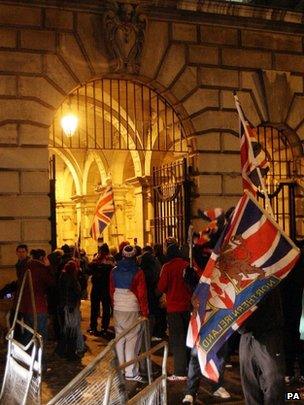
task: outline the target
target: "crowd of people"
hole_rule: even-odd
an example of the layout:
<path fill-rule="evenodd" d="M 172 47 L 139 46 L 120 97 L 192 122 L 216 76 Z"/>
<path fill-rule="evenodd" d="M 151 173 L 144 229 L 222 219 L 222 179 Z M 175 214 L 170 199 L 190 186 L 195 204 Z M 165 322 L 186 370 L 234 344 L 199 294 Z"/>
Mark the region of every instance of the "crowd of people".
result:
<path fill-rule="evenodd" d="M 191 301 L 193 292 L 208 260 L 217 238 L 218 228 L 210 229 L 208 239 L 202 243 L 198 234 L 193 234 L 193 253 L 194 261 L 193 272 L 189 271 L 189 262 L 185 249 L 181 249 L 177 240 L 172 237 L 167 239 L 164 253 L 162 245 L 139 247 L 126 241 L 121 243 L 118 250 L 111 248 L 105 243 L 99 243 L 98 251 L 90 262 L 83 250 L 65 245 L 48 255 L 41 249 L 28 251 L 27 245 L 18 245 L 16 251 L 19 260 L 16 264 L 17 290 L 25 273 L 29 268 L 32 275 L 38 321 L 38 332 L 47 340 L 48 325 L 52 327 L 56 342 L 56 354 L 71 360 L 79 360 L 86 351 L 85 338 L 81 329 L 81 300 L 90 297 L 91 305 L 90 323 L 86 332 L 95 336 L 109 337 L 111 316 L 116 334 L 124 332 L 141 316 L 149 318 L 151 340 L 156 341 L 169 338 L 169 344 L 173 356 L 174 372 L 167 379 L 172 382 L 187 381 L 187 387 L 183 401 L 184 405 L 194 404 L 198 392 L 201 376 L 196 348 L 186 348 L 186 337 L 191 311 L 196 304 Z M 304 382 L 304 346 L 298 331 L 301 314 L 301 299 L 304 283 L 302 260 L 288 277 L 263 300 L 256 311 L 240 329 L 240 339 L 235 335 L 223 346 L 219 354 L 223 361 L 218 383 L 211 383 L 213 395 L 222 398 L 229 398 L 231 394 L 223 387 L 225 366 L 231 353 L 239 342 L 239 355 L 241 379 L 246 403 L 252 405 L 284 403 L 284 390 L 285 382 L 289 384 L 297 379 Z M 142 332 L 139 325 L 116 345 L 119 363 L 127 362 L 138 355 L 141 349 Z M 20 315 L 28 325 L 33 325 L 33 310 L 27 289 L 21 301 Z M 132 364 L 124 370 L 126 380 L 143 381 L 138 364 Z M 23 333 L 20 339 L 24 344 L 29 338 L 28 333 Z M 88 280 L 91 276 L 91 282 L 88 290 Z M 284 366 L 284 351 L 285 355 L 286 372 Z"/>

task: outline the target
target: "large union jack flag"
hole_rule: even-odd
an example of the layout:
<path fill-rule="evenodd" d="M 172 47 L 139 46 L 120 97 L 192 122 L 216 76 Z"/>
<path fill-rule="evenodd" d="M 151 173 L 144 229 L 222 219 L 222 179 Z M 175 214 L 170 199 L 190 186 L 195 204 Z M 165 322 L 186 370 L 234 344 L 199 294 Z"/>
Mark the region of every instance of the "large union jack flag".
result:
<path fill-rule="evenodd" d="M 113 191 L 111 186 L 108 186 L 103 192 L 98 200 L 95 211 L 94 215 L 93 222 L 91 229 L 91 235 L 96 241 L 100 235 L 104 230 L 110 223 L 115 210 L 114 204 Z"/>
<path fill-rule="evenodd" d="M 231 221 L 224 231 L 213 252 L 194 293 L 194 311 L 189 325 L 187 343 L 189 347 L 197 347 L 202 374 L 208 378 L 217 381 L 221 362 L 216 353 L 233 332 L 238 329 L 257 307 L 258 302 L 288 274 L 295 264 L 299 256 L 299 250 L 262 207 L 260 207 L 255 199 L 249 192 L 245 192 L 237 206 Z"/>
<path fill-rule="evenodd" d="M 257 136 L 256 129 L 251 126 L 246 120 L 241 126 L 241 168 L 242 172 L 243 186 L 244 190 L 249 190 L 255 196 L 258 190 L 261 185 L 261 181 L 259 177 L 258 170 L 259 170 L 262 177 L 266 176 L 267 172 L 269 171 L 270 165 L 269 161 L 267 159 L 266 154 L 261 145 L 257 140 Z M 247 130 L 247 136 L 245 135 Z M 249 141 L 251 144 L 250 146 Z"/>

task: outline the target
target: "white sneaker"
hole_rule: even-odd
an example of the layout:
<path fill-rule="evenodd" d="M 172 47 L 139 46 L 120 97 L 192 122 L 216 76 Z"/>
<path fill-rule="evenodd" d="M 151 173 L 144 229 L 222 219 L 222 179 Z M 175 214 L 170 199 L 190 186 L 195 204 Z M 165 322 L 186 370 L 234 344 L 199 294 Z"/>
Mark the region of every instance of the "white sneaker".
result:
<path fill-rule="evenodd" d="M 285 382 L 287 385 L 292 384 L 294 383 L 296 378 L 293 376 L 285 376 Z"/>
<path fill-rule="evenodd" d="M 167 378 L 168 381 L 172 382 L 181 381 L 185 381 L 187 380 L 187 376 L 179 376 L 172 374 L 174 375 L 172 375 L 168 377 Z"/>
<path fill-rule="evenodd" d="M 194 403 L 194 399 L 193 396 L 188 394 L 187 396 L 186 394 L 182 401 L 183 404 L 188 405 L 192 405 Z"/>
<path fill-rule="evenodd" d="M 155 336 L 154 336 L 151 338 L 152 343 L 153 342 L 163 341 L 161 340 L 163 339 Z"/>
<path fill-rule="evenodd" d="M 135 376 L 125 376 L 125 379 L 129 381 L 133 381 L 143 383 L 145 383 L 144 379 L 139 374 Z"/>
<path fill-rule="evenodd" d="M 227 390 L 223 387 L 219 387 L 213 394 L 213 396 L 219 397 L 223 399 L 227 399 L 231 397 L 231 396 Z"/>

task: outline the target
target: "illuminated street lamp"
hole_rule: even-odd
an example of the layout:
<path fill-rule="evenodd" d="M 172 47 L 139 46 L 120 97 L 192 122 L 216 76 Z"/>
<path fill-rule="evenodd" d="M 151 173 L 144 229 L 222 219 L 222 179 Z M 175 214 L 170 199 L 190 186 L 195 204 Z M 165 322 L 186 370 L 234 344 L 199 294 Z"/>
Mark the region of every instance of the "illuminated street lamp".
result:
<path fill-rule="evenodd" d="M 77 128 L 79 119 L 78 118 L 75 114 L 70 111 L 68 113 L 64 115 L 61 119 L 61 125 L 64 132 L 66 136 L 71 137 L 74 135 Z"/>

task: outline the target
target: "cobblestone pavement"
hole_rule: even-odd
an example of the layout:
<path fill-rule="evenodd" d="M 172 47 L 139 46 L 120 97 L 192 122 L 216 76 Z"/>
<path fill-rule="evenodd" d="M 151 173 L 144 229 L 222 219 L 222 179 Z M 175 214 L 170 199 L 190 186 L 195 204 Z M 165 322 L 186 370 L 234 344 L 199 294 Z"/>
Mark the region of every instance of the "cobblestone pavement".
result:
<path fill-rule="evenodd" d="M 47 362 L 47 371 L 43 374 L 42 395 L 42 403 L 45 404 L 70 381 L 76 375 L 87 365 L 91 362 L 98 353 L 105 348 L 109 340 L 114 337 L 114 333 L 109 335 L 108 339 L 91 336 L 84 332 L 87 339 L 88 350 L 84 357 L 78 362 L 70 362 L 55 355 L 53 342 L 48 342 L 45 349 Z M 225 376 L 225 387 L 231 394 L 230 400 L 221 400 L 212 396 L 210 384 L 206 381 L 202 381 L 197 404 L 224 404 L 228 405 L 237 404 L 244 404 L 240 380 L 237 357 L 232 357 L 232 367 L 226 369 Z M 185 387 L 185 383 L 178 382 L 172 383 L 168 382 L 168 405 L 175 405 L 181 404 Z M 82 301 L 82 327 L 83 331 L 87 330 L 89 323 L 89 301 Z M 0 369 L 2 375 L 5 365 L 5 350 L 6 346 L 4 342 L 1 347 L 0 360 Z M 168 362 L 168 374 L 172 373 L 173 369 L 172 358 L 170 355 Z M 129 383 L 128 390 L 135 392 L 137 387 L 135 383 Z M 156 363 L 161 364 L 161 357 L 154 356 Z M 289 390 L 295 390 L 300 387 L 293 387 Z M 304 403 L 304 401 L 296 401 L 297 404 Z"/>

